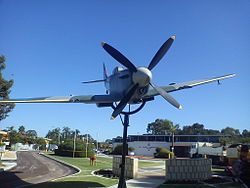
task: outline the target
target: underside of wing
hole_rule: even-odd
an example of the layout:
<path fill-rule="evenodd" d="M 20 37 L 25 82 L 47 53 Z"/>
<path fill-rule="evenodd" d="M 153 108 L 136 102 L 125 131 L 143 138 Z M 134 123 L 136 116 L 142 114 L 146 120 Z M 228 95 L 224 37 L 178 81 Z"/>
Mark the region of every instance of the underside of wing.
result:
<path fill-rule="evenodd" d="M 180 83 L 173 83 L 167 86 L 162 86 L 161 88 L 165 90 L 165 91 L 169 93 L 169 92 L 178 91 L 176 90 L 188 89 L 197 86 L 213 82 L 218 81 L 219 84 L 219 81 L 225 79 L 230 78 L 236 76 L 236 74 L 227 74 L 229 75 L 219 76 L 221 77 L 216 77 L 208 79 L 197 80 L 191 81 Z M 158 95 L 160 95 L 153 89 L 151 87 L 143 98 L 147 98 L 152 97 Z"/>
<path fill-rule="evenodd" d="M 93 104 L 106 103 L 110 103 L 115 102 L 120 100 L 120 97 L 112 95 L 80 95 L 78 96 L 72 96 L 54 97 L 45 97 L 35 98 L 17 99 L 12 99 L 0 100 L 0 103 L 82 103 Z"/>
<path fill-rule="evenodd" d="M 40 97 L 38 98 L 32 98 L 16 99 L 5 99 L 0 101 L 0 103 L 64 103 L 71 102 L 71 97 Z"/>

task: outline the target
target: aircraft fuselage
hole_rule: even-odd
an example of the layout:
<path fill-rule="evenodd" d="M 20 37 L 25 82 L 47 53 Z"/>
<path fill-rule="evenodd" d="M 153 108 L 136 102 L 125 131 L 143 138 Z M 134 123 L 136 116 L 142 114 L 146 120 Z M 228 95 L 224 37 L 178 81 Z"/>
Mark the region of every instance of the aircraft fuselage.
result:
<path fill-rule="evenodd" d="M 105 84 L 106 88 L 110 95 L 120 96 L 123 97 L 127 94 L 126 93 L 134 84 L 131 72 L 127 69 L 123 69 L 122 67 L 116 67 L 113 72 L 113 74 L 108 77 L 106 82 Z M 144 94 L 146 94 L 149 88 L 149 84 L 146 86 L 138 87 L 138 88 L 133 96 L 130 101 L 130 103 L 135 103 L 140 102 L 140 100 Z"/>

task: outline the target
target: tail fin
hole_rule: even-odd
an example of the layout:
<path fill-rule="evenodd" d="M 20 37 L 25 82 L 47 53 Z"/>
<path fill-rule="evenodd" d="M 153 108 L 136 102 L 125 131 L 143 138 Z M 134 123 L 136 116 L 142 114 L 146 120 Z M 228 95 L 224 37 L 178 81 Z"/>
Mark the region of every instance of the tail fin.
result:
<path fill-rule="evenodd" d="M 104 62 L 103 65 L 103 80 L 106 80 L 108 77 L 108 73 Z"/>
<path fill-rule="evenodd" d="M 103 75 L 104 83 L 106 90 L 106 94 L 109 94 L 109 85 L 108 74 L 107 69 L 105 65 L 105 63 L 103 63 Z"/>
<path fill-rule="evenodd" d="M 108 73 L 105 65 L 103 62 L 103 79 L 101 80 L 93 80 L 81 82 L 85 84 L 92 83 L 104 82 L 104 83 L 106 90 L 106 94 L 110 93 L 109 92 L 109 84 Z"/>
<path fill-rule="evenodd" d="M 87 84 L 88 83 L 92 83 L 105 82 L 105 87 L 106 85 L 106 83 L 108 76 L 107 70 L 105 65 L 103 62 L 103 79 L 101 80 L 102 79 L 98 80 L 85 81 L 81 83 Z"/>

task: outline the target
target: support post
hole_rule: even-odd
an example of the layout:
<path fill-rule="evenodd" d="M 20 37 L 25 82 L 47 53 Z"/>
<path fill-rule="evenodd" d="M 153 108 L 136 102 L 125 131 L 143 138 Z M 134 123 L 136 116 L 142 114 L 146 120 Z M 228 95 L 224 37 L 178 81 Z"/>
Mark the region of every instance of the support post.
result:
<path fill-rule="evenodd" d="M 175 153 L 174 152 L 174 132 L 172 132 L 172 143 L 171 152 Z"/>
<path fill-rule="evenodd" d="M 119 179 L 118 188 L 126 188 L 127 186 L 126 187 L 125 174 L 125 161 L 127 153 L 127 129 L 129 125 L 129 115 L 125 113 L 124 115 L 123 132 L 123 144 L 122 157 L 122 161 L 120 165 L 121 171 Z"/>

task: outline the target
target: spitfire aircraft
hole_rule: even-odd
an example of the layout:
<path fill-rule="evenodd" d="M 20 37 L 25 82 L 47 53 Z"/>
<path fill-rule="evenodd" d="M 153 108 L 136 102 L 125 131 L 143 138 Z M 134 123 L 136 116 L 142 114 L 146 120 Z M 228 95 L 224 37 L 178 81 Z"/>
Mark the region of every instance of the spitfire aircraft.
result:
<path fill-rule="evenodd" d="M 219 81 L 225 79 L 230 78 L 235 76 L 235 74 L 230 74 L 218 77 L 207 79 L 197 80 L 181 83 L 172 83 L 168 85 L 159 87 L 152 82 L 152 70 L 159 62 L 170 48 L 175 39 L 175 36 L 171 36 L 160 48 L 152 59 L 147 67 L 137 67 L 128 59 L 120 52 L 113 47 L 106 43 L 102 42 L 102 47 L 115 59 L 125 67 L 116 67 L 113 72 L 109 77 L 107 71 L 105 65 L 103 65 L 103 80 L 95 80 L 84 82 L 82 83 L 89 83 L 104 82 L 106 89 L 106 94 L 102 95 L 80 95 L 76 96 L 54 97 L 26 98 L 28 99 L 5 99 L 0 101 L 0 103 L 78 103 L 95 104 L 99 107 L 109 107 L 113 106 L 114 110 L 111 118 L 114 119 L 123 111 L 127 104 L 133 104 L 144 103 L 148 101 L 154 100 L 154 96 L 160 95 L 168 102 L 175 107 L 182 110 L 182 106 L 168 93 L 175 91 L 191 88 L 200 85 L 205 84 L 216 81 L 220 83 Z M 114 106 L 115 103 L 118 103 L 118 105 Z"/>

